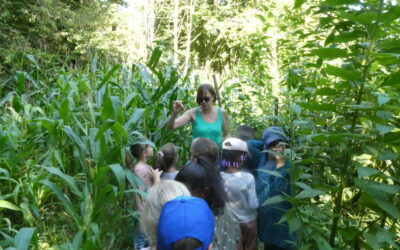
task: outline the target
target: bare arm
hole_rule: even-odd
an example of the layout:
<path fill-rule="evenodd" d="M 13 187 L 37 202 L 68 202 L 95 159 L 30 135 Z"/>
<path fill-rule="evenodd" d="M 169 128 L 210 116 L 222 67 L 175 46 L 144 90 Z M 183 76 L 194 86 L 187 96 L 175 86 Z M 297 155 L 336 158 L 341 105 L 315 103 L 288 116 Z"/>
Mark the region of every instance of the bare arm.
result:
<path fill-rule="evenodd" d="M 193 109 L 187 111 L 182 115 L 178 117 L 179 111 L 183 108 L 183 104 L 179 101 L 174 101 L 173 106 L 173 110 L 172 115 L 169 120 L 168 124 L 168 128 L 171 129 L 176 129 L 181 127 L 185 125 L 193 120 Z"/>
<path fill-rule="evenodd" d="M 222 126 L 224 138 L 226 138 L 230 136 L 229 127 L 229 120 L 228 115 L 226 111 L 227 110 L 222 110 L 223 118 L 223 124 Z"/>

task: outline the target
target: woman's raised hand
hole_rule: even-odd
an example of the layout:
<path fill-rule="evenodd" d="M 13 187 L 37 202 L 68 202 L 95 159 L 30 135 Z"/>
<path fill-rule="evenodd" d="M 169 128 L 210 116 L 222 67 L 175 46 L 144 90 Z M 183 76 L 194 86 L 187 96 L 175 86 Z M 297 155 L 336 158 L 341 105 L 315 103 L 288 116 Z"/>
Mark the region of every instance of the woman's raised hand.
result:
<path fill-rule="evenodd" d="M 179 100 L 175 101 L 173 103 L 173 112 L 174 114 L 178 114 L 183 107 L 183 105 L 181 101 Z"/>

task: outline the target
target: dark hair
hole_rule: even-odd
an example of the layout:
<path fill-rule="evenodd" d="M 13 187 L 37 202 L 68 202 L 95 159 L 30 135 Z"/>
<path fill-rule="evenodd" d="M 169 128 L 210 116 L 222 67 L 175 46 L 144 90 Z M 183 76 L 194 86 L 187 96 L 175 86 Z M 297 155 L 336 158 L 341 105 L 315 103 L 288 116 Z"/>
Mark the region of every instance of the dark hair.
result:
<path fill-rule="evenodd" d="M 218 159 L 218 155 L 219 153 L 217 144 L 213 141 L 207 138 L 198 138 L 193 141 L 191 145 L 190 152 L 192 158 L 204 157 L 208 159 L 213 163 L 216 164 Z"/>
<path fill-rule="evenodd" d="M 247 153 L 242 151 L 236 150 L 222 150 L 222 158 L 221 156 L 222 162 L 222 166 L 225 167 L 242 168 L 243 166 L 243 164 L 247 156 Z"/>
<path fill-rule="evenodd" d="M 134 144 L 130 146 L 130 151 L 133 156 L 138 159 L 139 159 L 141 155 L 146 149 L 146 148 L 150 146 L 151 145 L 145 144 Z"/>
<path fill-rule="evenodd" d="M 167 143 L 157 152 L 155 160 L 155 168 L 165 171 L 170 167 L 174 165 L 178 160 L 178 152 L 176 146 L 172 143 Z"/>
<path fill-rule="evenodd" d="M 227 197 L 224 186 L 223 181 L 218 170 L 214 166 L 207 158 L 203 157 L 199 157 L 191 160 L 193 161 L 182 168 L 176 176 L 175 180 L 181 182 L 185 184 L 193 195 L 194 192 L 204 192 L 206 197 L 204 199 L 208 204 L 214 215 L 219 215 L 223 213 L 223 211 Z"/>
<path fill-rule="evenodd" d="M 213 97 L 215 103 L 216 99 L 216 93 L 212 85 L 208 84 L 202 84 L 198 87 L 197 92 L 196 101 L 198 105 L 201 105 L 202 99 L 204 94 L 208 91 L 210 92 Z"/>
<path fill-rule="evenodd" d="M 250 140 L 254 139 L 254 131 L 252 127 L 247 125 L 241 125 L 243 126 L 239 126 L 236 131 L 236 137 L 244 141 Z"/>
<path fill-rule="evenodd" d="M 173 243 L 173 250 L 193 250 L 198 248 L 201 247 L 201 242 L 198 240 L 194 238 L 183 238 Z"/>

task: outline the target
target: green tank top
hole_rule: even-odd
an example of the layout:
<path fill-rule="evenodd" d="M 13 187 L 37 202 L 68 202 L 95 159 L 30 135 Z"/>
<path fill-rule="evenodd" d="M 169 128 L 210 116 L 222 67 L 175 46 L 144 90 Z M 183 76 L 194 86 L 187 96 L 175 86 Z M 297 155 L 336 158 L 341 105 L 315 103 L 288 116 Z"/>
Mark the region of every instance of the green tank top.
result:
<path fill-rule="evenodd" d="M 222 116 L 222 112 L 220 108 L 218 108 L 217 112 L 217 116 L 216 120 L 212 123 L 210 123 L 204 120 L 200 112 L 200 110 L 197 106 L 196 111 L 196 116 L 193 124 L 192 133 L 192 138 L 193 140 L 197 138 L 202 137 L 208 138 L 215 142 L 220 150 L 221 146 L 222 148 L 223 135 L 222 128 L 223 120 Z"/>

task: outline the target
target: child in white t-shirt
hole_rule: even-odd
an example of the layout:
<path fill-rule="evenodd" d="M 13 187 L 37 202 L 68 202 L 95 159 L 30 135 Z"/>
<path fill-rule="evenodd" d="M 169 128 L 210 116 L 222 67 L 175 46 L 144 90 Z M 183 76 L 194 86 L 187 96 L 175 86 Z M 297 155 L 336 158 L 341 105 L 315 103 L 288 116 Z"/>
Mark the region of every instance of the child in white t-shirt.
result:
<path fill-rule="evenodd" d="M 222 149 L 222 165 L 226 170 L 221 174 L 224 180 L 228 198 L 228 204 L 237 222 L 240 223 L 241 233 L 241 239 L 238 244 L 238 249 L 258 249 L 257 238 L 257 215 L 256 211 L 258 206 L 258 202 L 255 187 L 255 181 L 253 175 L 247 172 L 241 171 L 244 161 L 248 153 L 247 145 L 246 142 L 236 138 L 229 138 L 223 142 Z"/>

